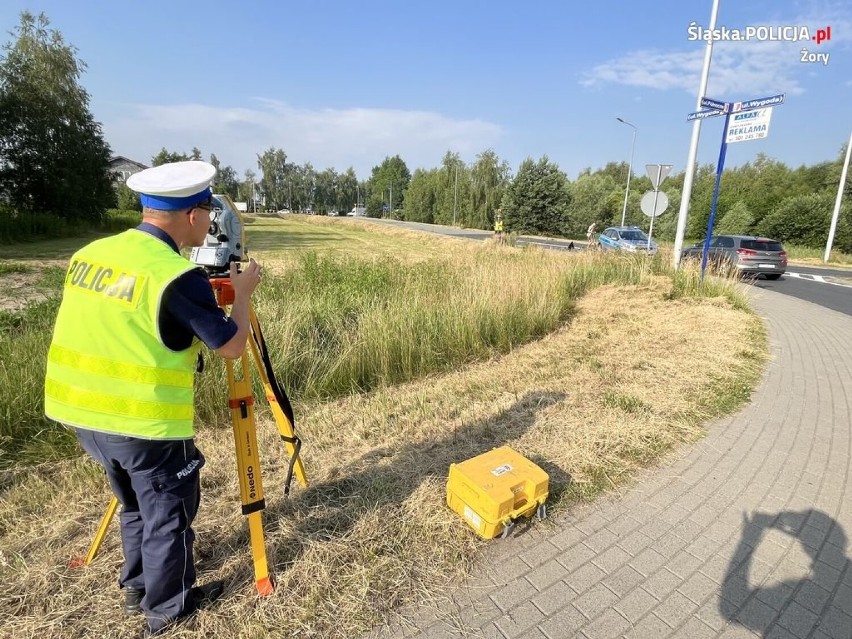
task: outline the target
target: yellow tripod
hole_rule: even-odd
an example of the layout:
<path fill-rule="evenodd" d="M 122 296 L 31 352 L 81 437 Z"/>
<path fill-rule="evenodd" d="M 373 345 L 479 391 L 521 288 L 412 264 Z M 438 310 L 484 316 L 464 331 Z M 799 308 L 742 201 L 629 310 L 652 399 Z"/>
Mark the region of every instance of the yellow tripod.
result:
<path fill-rule="evenodd" d="M 234 360 L 226 360 L 229 391 L 229 400 L 236 453 L 242 511 L 248 522 L 256 585 L 259 595 L 266 596 L 274 591 L 274 583 L 269 573 L 264 538 L 262 515 L 265 503 L 257 444 L 254 405 L 254 395 L 252 391 L 248 352 L 244 352 L 237 367 Z M 251 338 L 248 343 L 269 404 L 280 434 L 290 458 L 284 493 L 288 495 L 293 474 L 305 488 L 308 483 L 300 456 L 301 440 L 295 435 L 293 410 L 288 398 L 275 379 L 265 342 L 254 309 L 250 307 Z M 89 565 L 95 558 L 118 505 L 117 499 L 113 497 L 103 517 L 86 557 L 72 561 L 71 566 Z M 228 277 L 213 277 L 210 281 L 220 307 L 224 308 L 234 302 L 234 292 Z"/>

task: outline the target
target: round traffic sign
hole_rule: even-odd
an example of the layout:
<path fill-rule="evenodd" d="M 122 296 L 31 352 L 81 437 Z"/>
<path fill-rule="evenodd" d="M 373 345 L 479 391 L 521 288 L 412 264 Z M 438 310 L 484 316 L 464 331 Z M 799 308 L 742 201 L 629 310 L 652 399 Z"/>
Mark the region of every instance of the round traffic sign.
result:
<path fill-rule="evenodd" d="M 649 191 L 644 194 L 641 200 L 640 206 L 643 213 L 650 217 L 656 217 L 663 213 L 667 208 L 669 204 L 668 196 L 663 191 Z"/>

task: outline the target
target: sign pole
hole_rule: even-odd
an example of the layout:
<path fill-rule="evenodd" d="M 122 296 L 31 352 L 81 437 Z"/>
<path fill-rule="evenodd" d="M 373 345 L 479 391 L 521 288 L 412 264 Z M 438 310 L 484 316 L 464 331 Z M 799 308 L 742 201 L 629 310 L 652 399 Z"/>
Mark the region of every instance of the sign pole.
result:
<path fill-rule="evenodd" d="M 680 206 L 677 221 L 673 255 L 673 265 L 676 270 L 680 267 L 680 260 L 686 228 L 686 222 L 689 209 L 701 128 L 701 119 L 694 120 L 687 160 L 685 166 L 685 173 Z M 702 71 L 699 84 L 696 109 L 701 109 L 701 98 L 705 95 L 708 84 L 713 48 L 713 41 L 711 37 L 706 43 Z M 716 27 L 719 4 L 719 0 L 713 0 L 708 26 L 711 33 Z"/>
<path fill-rule="evenodd" d="M 646 251 L 650 251 L 651 243 L 651 239 L 653 231 L 654 220 L 656 216 L 659 188 L 662 177 L 662 165 L 658 165 L 657 170 L 657 178 L 655 182 L 654 199 L 653 209 L 654 215 L 651 216 L 648 239 Z"/>
<path fill-rule="evenodd" d="M 702 255 L 701 270 L 701 281 L 703 282 L 707 261 L 712 231 L 714 224 L 720 183 L 723 170 L 727 147 L 727 133 L 731 113 L 729 111 L 725 116 L 724 124 L 722 134 L 722 139 L 719 156 L 710 213 Z"/>

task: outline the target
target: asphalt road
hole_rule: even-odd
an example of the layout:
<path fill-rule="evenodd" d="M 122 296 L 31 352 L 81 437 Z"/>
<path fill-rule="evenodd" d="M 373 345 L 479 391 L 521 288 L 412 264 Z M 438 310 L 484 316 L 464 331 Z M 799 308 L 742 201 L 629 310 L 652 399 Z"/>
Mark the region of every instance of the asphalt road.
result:
<path fill-rule="evenodd" d="M 760 288 L 777 292 L 811 302 L 819 305 L 852 316 L 852 270 L 821 268 L 791 264 L 785 274 L 781 279 L 774 281 L 763 279 L 756 280 L 753 285 Z"/>
<path fill-rule="evenodd" d="M 813 303 L 852 316 L 852 270 L 834 269 L 791 264 L 783 277 L 774 281 L 761 278 L 751 282 L 755 287 L 780 293 Z M 383 224 L 444 235 L 476 240 L 483 240 L 494 236 L 490 231 L 459 229 L 454 227 L 420 223 L 370 218 L 361 218 L 368 222 Z M 518 244 L 534 244 L 557 250 L 568 250 L 570 241 L 522 236 L 518 238 Z M 575 249 L 585 249 L 585 242 L 574 242 Z"/>
<path fill-rule="evenodd" d="M 373 223 L 378 223 L 436 234 L 445 235 L 466 239 L 483 240 L 493 237 L 492 232 L 475 229 L 461 229 L 449 226 L 373 218 L 358 218 Z M 562 250 L 570 250 L 571 240 L 565 240 L 526 236 L 519 236 L 517 241 L 519 245 L 528 244 L 534 244 L 543 246 L 547 248 Z M 584 249 L 586 241 L 578 241 L 574 243 L 574 249 Z"/>

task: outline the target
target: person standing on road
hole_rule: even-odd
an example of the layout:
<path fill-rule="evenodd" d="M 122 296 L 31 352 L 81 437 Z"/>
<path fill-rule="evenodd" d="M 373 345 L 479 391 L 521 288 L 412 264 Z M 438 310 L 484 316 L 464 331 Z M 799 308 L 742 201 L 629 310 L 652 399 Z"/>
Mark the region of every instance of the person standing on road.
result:
<path fill-rule="evenodd" d="M 594 222 L 587 228 L 587 248 L 594 248 L 597 244 L 597 239 L 595 238 L 596 232 L 596 222 Z"/>
<path fill-rule="evenodd" d="M 194 441 L 193 385 L 202 342 L 224 358 L 236 359 L 243 354 L 250 329 L 250 298 L 260 280 L 260 268 L 252 259 L 241 274 L 231 262 L 230 275 L 235 297 L 229 318 L 218 305 L 204 270 L 180 255 L 181 248 L 203 245 L 209 228 L 212 199 L 210 184 L 217 169 L 207 162 L 191 161 L 166 164 L 132 175 L 126 184 L 140 194 L 144 219 L 138 227 L 84 246 L 71 258 L 47 360 L 45 388 L 45 416 L 73 428 L 83 449 L 104 467 L 111 489 L 122 506 L 120 518 L 124 563 L 119 576 L 126 614 L 143 612 L 146 618 L 145 636 L 157 635 L 223 593 L 221 581 L 195 588 L 192 524 L 200 502 L 200 471 L 206 461 Z"/>
<path fill-rule="evenodd" d="M 494 227 L 495 231 L 495 237 L 499 243 L 503 244 L 504 238 L 504 225 L 502 215 L 502 210 L 499 208 L 496 214 Z"/>

